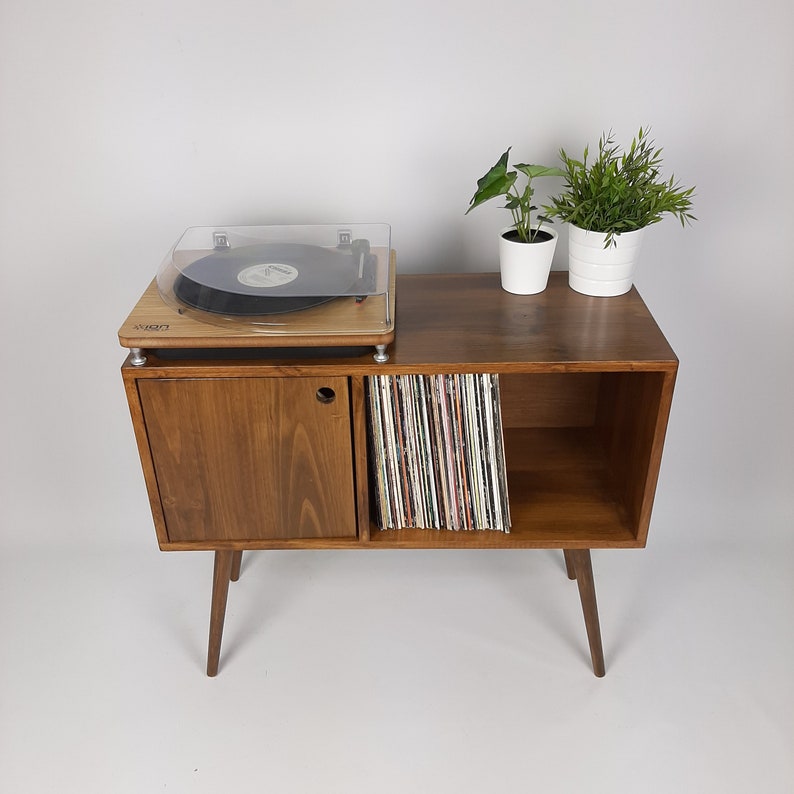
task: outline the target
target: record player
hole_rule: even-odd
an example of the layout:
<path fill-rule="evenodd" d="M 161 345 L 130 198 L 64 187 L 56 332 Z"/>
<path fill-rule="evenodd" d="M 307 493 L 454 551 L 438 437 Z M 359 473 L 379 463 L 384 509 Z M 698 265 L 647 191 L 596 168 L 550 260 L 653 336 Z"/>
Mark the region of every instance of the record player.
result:
<path fill-rule="evenodd" d="M 146 362 L 145 350 L 171 351 L 175 350 L 301 348 L 375 347 L 375 361 L 388 361 L 387 347 L 394 340 L 395 256 L 392 250 L 389 224 L 338 224 L 301 226 L 236 226 L 194 227 L 187 229 L 169 252 L 155 278 L 119 331 L 120 344 L 132 350 L 131 363 L 141 365 Z"/>

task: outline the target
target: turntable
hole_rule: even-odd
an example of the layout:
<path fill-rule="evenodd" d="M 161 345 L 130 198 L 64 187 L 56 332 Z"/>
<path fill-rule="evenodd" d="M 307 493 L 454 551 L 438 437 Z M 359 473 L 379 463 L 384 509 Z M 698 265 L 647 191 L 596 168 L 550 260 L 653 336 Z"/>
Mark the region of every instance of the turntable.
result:
<path fill-rule="evenodd" d="M 388 361 L 387 347 L 394 340 L 395 261 L 388 224 L 341 224 L 305 226 L 242 226 L 194 227 L 187 229 L 167 255 L 154 279 L 118 333 L 120 342 L 132 351 L 131 363 L 142 365 L 147 361 L 143 350 L 173 351 L 177 350 L 305 348 L 375 347 L 375 361 Z"/>

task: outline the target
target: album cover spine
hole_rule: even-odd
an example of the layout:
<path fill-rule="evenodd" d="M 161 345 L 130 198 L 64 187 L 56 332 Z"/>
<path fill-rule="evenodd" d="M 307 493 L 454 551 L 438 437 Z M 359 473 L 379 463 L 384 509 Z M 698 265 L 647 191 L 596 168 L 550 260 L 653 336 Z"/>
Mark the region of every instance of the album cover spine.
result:
<path fill-rule="evenodd" d="M 368 377 L 368 405 L 372 477 L 377 505 L 374 512 L 381 529 L 406 527 L 462 531 L 485 530 L 509 531 L 507 483 L 497 375 L 381 375 Z"/>

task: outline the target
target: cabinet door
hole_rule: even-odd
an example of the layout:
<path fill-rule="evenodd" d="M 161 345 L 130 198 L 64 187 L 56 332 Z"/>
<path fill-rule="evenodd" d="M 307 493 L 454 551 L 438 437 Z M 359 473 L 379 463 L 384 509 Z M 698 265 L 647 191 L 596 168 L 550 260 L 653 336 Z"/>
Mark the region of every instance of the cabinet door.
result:
<path fill-rule="evenodd" d="M 180 379 L 138 380 L 138 388 L 169 542 L 201 542 L 301 538 L 351 537 L 356 535 L 355 502 L 349 392 L 347 378 L 288 378 Z"/>

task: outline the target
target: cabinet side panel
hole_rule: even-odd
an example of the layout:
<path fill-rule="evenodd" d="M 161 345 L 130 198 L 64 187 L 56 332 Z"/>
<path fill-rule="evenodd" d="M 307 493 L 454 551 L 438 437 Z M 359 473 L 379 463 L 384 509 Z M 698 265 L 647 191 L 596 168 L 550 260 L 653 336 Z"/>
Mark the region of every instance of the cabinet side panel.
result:
<path fill-rule="evenodd" d="M 664 373 L 660 387 L 658 409 L 655 419 L 655 427 L 651 444 L 650 457 L 644 495 L 641 503 L 639 521 L 641 529 L 639 538 L 644 544 L 647 539 L 647 533 L 650 523 L 651 513 L 655 497 L 671 407 L 677 371 L 670 371 Z"/>
<path fill-rule="evenodd" d="M 124 385 L 132 421 L 133 427 L 156 533 L 158 544 L 161 548 L 168 542 L 165 520 L 162 508 L 155 470 L 148 439 L 138 388 L 138 382 L 127 370 L 123 371 Z"/>
<path fill-rule="evenodd" d="M 145 380 L 139 386 L 147 431 L 170 542 L 301 538 L 352 537 L 356 535 L 349 398 L 346 378 L 239 378 L 223 379 Z M 323 397 L 333 393 L 331 401 L 317 399 Z"/>
<path fill-rule="evenodd" d="M 670 373 L 658 372 L 628 372 L 604 374 L 600 396 L 597 427 L 606 455 L 611 478 L 616 492 L 622 500 L 635 535 L 644 542 L 647 535 L 669 409 L 669 395 L 663 403 L 664 388 Z"/>

